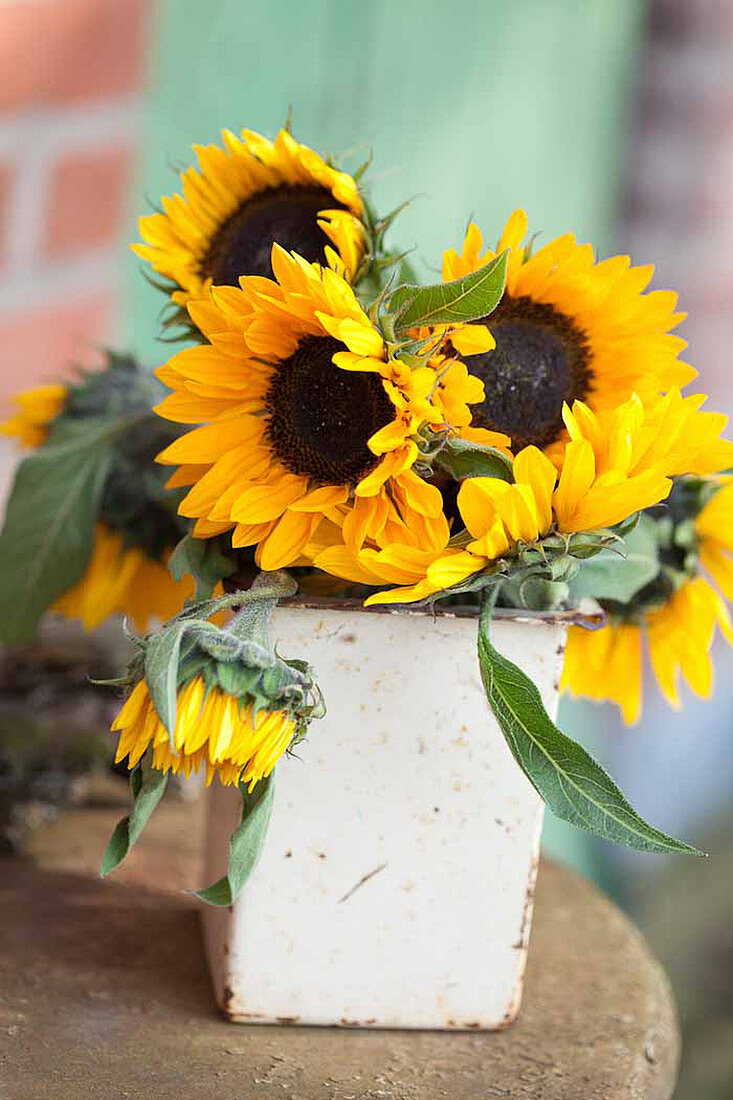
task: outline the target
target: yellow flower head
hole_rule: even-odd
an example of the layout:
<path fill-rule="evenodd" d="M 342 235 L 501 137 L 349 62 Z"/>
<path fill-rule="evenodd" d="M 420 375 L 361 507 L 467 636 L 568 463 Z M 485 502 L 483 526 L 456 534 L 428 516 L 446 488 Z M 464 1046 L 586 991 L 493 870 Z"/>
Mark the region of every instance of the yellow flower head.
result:
<path fill-rule="evenodd" d="M 258 564 L 267 571 L 297 563 L 326 520 L 340 530 L 355 551 L 368 538 L 407 528 L 419 532 L 423 524 L 442 516 L 442 495 L 412 471 L 419 452 L 413 437 L 421 424 L 439 421 L 443 415 L 431 399 L 439 378 L 430 366 L 414 370 L 388 357 L 382 337 L 366 316 L 348 283 L 338 274 L 275 246 L 271 257 L 277 281 L 253 277 L 242 279 L 240 288 L 213 288 L 208 300 L 190 304 L 190 313 L 210 344 L 180 352 L 157 373 L 175 392 L 156 408 L 162 417 L 188 424 L 203 424 L 176 441 L 159 456 L 159 462 L 181 465 L 173 483 L 193 485 L 180 506 L 180 514 L 197 520 L 194 533 L 202 538 L 231 529 L 234 547 L 255 545 Z M 458 394 L 451 396 L 450 379 L 442 379 L 441 403 L 452 408 L 475 396 L 458 374 Z"/>
<path fill-rule="evenodd" d="M 152 744 L 154 769 L 188 776 L 205 765 L 208 785 L 216 774 L 223 785 L 248 783 L 250 791 L 260 779 L 269 775 L 277 762 L 290 745 L 296 730 L 296 723 L 285 711 L 260 709 L 255 717 L 252 704 L 243 705 L 218 687 L 207 687 L 202 676 L 195 676 L 180 689 L 174 735 L 175 748 L 170 747 L 168 735 L 155 709 L 145 681 L 139 681 L 122 708 L 112 727 L 120 736 L 115 761 L 119 762 L 127 758 L 129 769 L 133 768 Z"/>
<path fill-rule="evenodd" d="M 92 631 L 108 617 L 118 613 L 129 617 L 139 632 L 145 631 L 154 619 L 165 621 L 181 610 L 186 599 L 193 594 L 192 580 L 188 576 L 179 581 L 174 580 L 164 561 L 153 560 L 138 547 L 126 545 L 123 535 L 99 523 L 96 528 L 92 553 L 84 574 L 77 583 L 57 600 L 51 609 L 68 618 L 80 620 L 85 630 Z"/>
<path fill-rule="evenodd" d="M 728 642 L 733 645 L 733 627 L 727 607 L 717 592 L 700 576 L 680 586 L 666 606 L 650 611 L 646 624 L 651 663 L 662 691 L 672 705 L 677 708 L 681 706 L 677 689 L 677 678 L 680 671 L 692 690 L 703 698 L 709 697 L 712 689 L 712 664 L 709 654 L 716 627 L 719 626 Z"/>
<path fill-rule="evenodd" d="M 569 629 L 561 685 L 562 690 L 599 701 L 610 700 L 620 705 L 626 724 L 634 724 L 640 716 L 642 697 L 642 640 L 646 638 L 652 667 L 660 688 L 671 705 L 679 709 L 678 679 L 681 674 L 693 692 L 706 699 L 712 692 L 713 673 L 710 651 L 717 625 L 733 646 L 733 627 L 727 607 L 720 596 L 703 577 L 696 577 L 683 583 L 664 605 L 650 609 L 636 622 L 612 621 L 600 630 L 589 632 L 575 625 Z"/>
<path fill-rule="evenodd" d="M 16 396 L 15 400 L 20 410 L 14 415 L 0 424 L 0 431 L 7 435 L 17 437 L 25 447 L 34 448 L 40 446 L 47 438 L 49 426 L 62 410 L 68 394 L 68 387 L 62 384 L 49 384 L 32 389 Z"/>
<path fill-rule="evenodd" d="M 147 419 L 143 428 L 133 426 L 134 446 L 127 446 L 128 436 L 121 430 L 122 452 L 114 449 L 96 508 L 94 529 L 88 532 L 89 557 L 83 573 L 48 609 L 81 622 L 86 630 L 93 630 L 110 615 L 120 613 L 130 617 L 138 630 L 144 631 L 156 617 L 165 620 L 178 611 L 193 588 L 189 578 L 177 583 L 165 565 L 184 528 L 171 514 L 170 504 L 165 500 L 160 468 L 154 465 L 155 441 L 172 437 L 149 408 L 162 388 L 129 357 L 110 355 L 106 369 L 82 374 L 67 385 L 46 385 L 17 396 L 21 411 L 1 427 L 6 433 L 18 436 L 27 447 L 40 451 L 38 456 L 28 456 L 27 463 L 40 458 L 53 459 L 62 472 L 73 450 L 48 433 L 53 429 L 93 427 L 99 417 L 129 416 L 131 424 Z M 62 507 L 59 517 L 79 540 L 82 535 Z M 35 536 L 41 544 L 48 536 L 43 523 Z M 70 467 L 70 477 L 77 476 L 76 467 Z"/>
<path fill-rule="evenodd" d="M 695 377 L 695 371 L 677 358 L 686 343 L 670 332 L 685 316 L 676 312 L 677 296 L 669 290 L 643 293 L 653 274 L 652 266 L 632 268 L 628 256 L 618 256 L 596 263 L 591 244 L 578 244 L 572 234 L 563 235 L 532 254 L 525 244 L 528 217 L 519 209 L 511 215 L 496 249 L 483 251 L 482 235 L 474 223 L 469 227 L 461 253 L 450 250 L 444 254 L 443 279 L 450 282 L 484 266 L 506 249 L 510 249 L 505 293 L 497 309 L 485 320 L 495 341 L 495 348 L 483 354 L 461 354 L 471 373 L 484 381 L 485 401 L 474 409 L 473 426 L 501 431 L 511 437 L 515 451 L 530 444 L 545 448 L 564 438 L 562 408 L 581 400 L 595 412 L 613 408 L 637 392 L 643 403 L 674 386 L 681 387 Z"/>
<path fill-rule="evenodd" d="M 680 707 L 677 684 L 680 671 L 692 690 L 703 697 L 709 696 L 712 685 L 712 667 L 709 655 L 716 624 L 733 644 L 733 630 L 725 601 L 703 574 L 708 573 L 726 598 L 733 599 L 733 480 L 727 477 L 705 481 L 684 480 L 676 485 L 668 511 L 660 516 L 660 569 L 657 578 L 622 610 L 611 604 L 608 626 L 592 633 L 574 626 L 570 629 L 561 686 L 572 694 L 620 704 L 626 723 L 634 723 L 640 715 L 642 690 L 641 651 L 644 638 L 648 644 L 652 667 L 663 694 L 673 706 Z M 674 454 L 676 433 L 673 424 L 664 445 Z M 623 667 L 623 674 L 615 674 L 616 667 Z"/>
<path fill-rule="evenodd" d="M 666 498 L 672 486 L 670 478 L 677 457 L 672 430 L 666 448 L 655 443 L 659 435 L 665 436 L 670 424 L 658 416 L 656 407 L 646 411 L 635 396 L 624 405 L 606 414 L 594 414 L 580 402 L 564 412 L 571 434 L 558 470 L 548 456 L 533 446 L 522 449 L 513 461 L 514 485 L 495 478 L 476 477 L 462 481 L 456 502 L 470 539 L 463 546 L 449 546 L 448 522 L 431 527 L 432 540 L 415 546 L 397 538 L 388 543 L 382 536 L 355 553 L 352 547 L 324 547 L 314 559 L 319 568 L 368 584 L 399 583 L 407 587 L 373 595 L 368 602 L 412 602 L 459 583 L 490 565 L 495 559 L 513 553 L 518 543 L 530 543 L 554 530 L 566 535 L 615 526 L 635 513 Z M 680 414 L 687 418 L 687 405 Z"/>
<path fill-rule="evenodd" d="M 336 170 L 309 148 L 296 142 L 286 130 L 281 130 L 273 143 L 253 131 L 244 130 L 239 138 L 229 131 L 222 131 L 224 149 L 214 145 L 195 147 L 200 165 L 182 172 L 182 194 L 162 198 L 163 211 L 140 219 L 139 228 L 145 243 L 132 246 L 134 251 L 149 262 L 154 270 L 174 284 L 173 300 L 180 306 L 205 294 L 211 285 L 237 286 L 241 275 L 271 276 L 271 247 L 276 242 L 313 262 L 325 263 L 352 280 L 365 253 L 364 209 L 357 185 L 350 175 Z"/>

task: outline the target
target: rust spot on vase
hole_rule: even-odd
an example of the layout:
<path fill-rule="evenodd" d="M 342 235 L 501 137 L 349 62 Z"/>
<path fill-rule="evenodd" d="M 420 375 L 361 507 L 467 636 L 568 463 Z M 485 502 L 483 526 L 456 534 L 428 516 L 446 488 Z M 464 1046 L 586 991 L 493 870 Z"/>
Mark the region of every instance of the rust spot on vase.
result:
<path fill-rule="evenodd" d="M 519 999 L 517 999 L 515 1003 L 503 1016 L 496 1029 L 497 1030 L 502 1031 L 506 1030 L 514 1024 L 519 1014 Z"/>
<path fill-rule="evenodd" d="M 536 881 L 539 862 L 539 857 L 535 856 L 531 861 L 530 868 L 529 880 L 523 907 L 519 938 L 516 942 L 512 944 L 513 949 L 520 950 L 526 949 L 528 945 L 529 929 L 533 913 Z"/>

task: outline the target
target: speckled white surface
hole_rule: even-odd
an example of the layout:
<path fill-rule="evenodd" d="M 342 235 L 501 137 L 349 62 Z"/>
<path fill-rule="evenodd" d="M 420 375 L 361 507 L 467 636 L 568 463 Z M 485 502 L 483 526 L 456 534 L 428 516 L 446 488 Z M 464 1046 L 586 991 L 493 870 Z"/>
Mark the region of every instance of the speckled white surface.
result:
<path fill-rule="evenodd" d="M 273 630 L 282 656 L 306 657 L 315 667 L 328 704 L 328 717 L 312 725 L 308 739 L 278 766 L 273 818 L 261 860 L 233 910 L 203 910 L 207 949 L 217 997 L 229 1018 L 249 1022 L 284 1021 L 325 1025 L 437 1028 L 497 1028 L 511 1021 L 518 1009 L 531 917 L 531 901 L 541 825 L 541 801 L 516 765 L 487 707 L 476 660 L 476 621 L 424 613 L 378 614 L 286 608 L 277 611 Z M 492 630 L 496 647 L 532 676 L 554 714 L 565 626 L 550 623 L 498 621 Z M 238 818 L 238 795 L 216 785 L 211 790 L 207 867 L 208 882 L 223 874 L 227 839 Z"/>

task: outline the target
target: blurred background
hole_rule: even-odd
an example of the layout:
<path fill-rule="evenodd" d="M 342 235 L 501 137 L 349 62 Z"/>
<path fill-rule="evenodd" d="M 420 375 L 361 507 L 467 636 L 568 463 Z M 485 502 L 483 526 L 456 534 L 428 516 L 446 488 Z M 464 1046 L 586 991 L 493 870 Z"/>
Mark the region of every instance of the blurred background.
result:
<path fill-rule="evenodd" d="M 216 141 L 219 129 L 248 126 L 272 136 L 293 106 L 295 136 L 353 167 L 374 152 L 368 182 L 377 209 L 384 213 L 409 196 L 415 199 L 398 221 L 391 242 L 416 249 L 413 260 L 426 278 L 439 269 L 442 248 L 458 245 L 470 215 L 493 240 L 513 207 L 524 205 L 541 240 L 570 229 L 605 255 L 620 252 L 656 265 L 655 286 L 676 288 L 690 317 L 681 329 L 712 405 L 733 411 L 733 376 L 728 363 L 733 337 L 733 3 L 729 0 L 486 0 L 398 0 L 255 3 L 248 0 L 0 0 L 0 416 L 14 391 L 64 375 L 75 362 L 93 366 L 104 342 L 133 350 L 155 365 L 167 355 L 157 338 L 161 298 L 144 280 L 127 244 L 137 238 L 135 218 L 177 186 L 176 171 L 191 160 L 191 143 Z M 671 976 L 682 1009 L 686 1043 L 678 1100 L 722 1100 L 733 1095 L 733 653 L 722 648 L 716 655 L 717 687 L 711 704 L 687 696 L 683 713 L 671 712 L 648 681 L 643 722 L 629 731 L 611 708 L 563 703 L 562 723 L 601 759 L 641 811 L 658 826 L 706 848 L 712 859 L 692 864 L 613 850 L 553 821 L 544 838 L 548 851 L 597 880 L 639 922 Z M 15 458 L 10 441 L 0 444 L 0 481 L 7 486 Z"/>

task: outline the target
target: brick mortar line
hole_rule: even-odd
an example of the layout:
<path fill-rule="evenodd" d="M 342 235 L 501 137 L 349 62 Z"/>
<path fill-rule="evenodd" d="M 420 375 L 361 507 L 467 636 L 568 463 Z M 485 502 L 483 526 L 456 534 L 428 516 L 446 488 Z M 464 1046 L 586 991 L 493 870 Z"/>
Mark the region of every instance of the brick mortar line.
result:
<path fill-rule="evenodd" d="M 139 132 L 142 112 L 140 94 L 136 92 L 126 96 L 62 108 L 35 108 L 0 115 L 0 155 L 22 156 L 32 142 L 42 143 L 45 149 L 56 153 L 77 152 L 93 148 L 101 142 L 108 144 L 119 138 L 135 138 Z"/>
<path fill-rule="evenodd" d="M 0 155 L 4 154 L 16 173 L 5 212 L 7 235 L 3 277 L 6 287 L 0 294 L 1 298 L 13 293 L 6 288 L 26 281 L 37 283 L 48 263 L 42 257 L 42 241 L 54 167 L 64 157 L 81 153 L 98 153 L 125 144 L 134 146 L 139 129 L 139 105 L 136 95 L 121 100 L 73 109 L 25 112 L 0 122 Z"/>
<path fill-rule="evenodd" d="M 72 305 L 81 298 L 107 291 L 115 297 L 121 288 L 120 259 L 120 248 L 116 243 L 111 246 L 93 250 L 76 259 L 57 263 L 49 263 L 23 271 L 13 278 L 4 277 L 0 289 L 0 320 L 5 321 L 16 315 L 41 306 Z"/>

